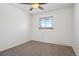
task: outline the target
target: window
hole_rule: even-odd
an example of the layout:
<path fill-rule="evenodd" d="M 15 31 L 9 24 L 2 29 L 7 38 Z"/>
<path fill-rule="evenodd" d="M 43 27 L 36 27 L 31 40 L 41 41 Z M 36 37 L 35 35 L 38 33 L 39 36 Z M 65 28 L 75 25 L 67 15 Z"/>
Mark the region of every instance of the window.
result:
<path fill-rule="evenodd" d="M 39 29 L 53 29 L 53 16 L 48 17 L 40 18 L 40 25 Z"/>

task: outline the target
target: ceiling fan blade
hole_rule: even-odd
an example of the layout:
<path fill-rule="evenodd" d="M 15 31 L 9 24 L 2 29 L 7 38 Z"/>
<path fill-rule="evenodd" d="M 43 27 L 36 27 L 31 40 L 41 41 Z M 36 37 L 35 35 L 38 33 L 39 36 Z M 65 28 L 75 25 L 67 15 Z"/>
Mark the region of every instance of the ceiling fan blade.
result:
<path fill-rule="evenodd" d="M 48 3 L 39 3 L 41 5 L 46 4 Z"/>
<path fill-rule="evenodd" d="M 32 7 L 28 10 L 32 11 L 34 9 Z"/>
<path fill-rule="evenodd" d="M 42 10 L 44 10 L 44 8 L 40 6 L 38 8 Z"/>
<path fill-rule="evenodd" d="M 19 3 L 21 4 L 28 5 L 32 5 L 32 3 Z"/>

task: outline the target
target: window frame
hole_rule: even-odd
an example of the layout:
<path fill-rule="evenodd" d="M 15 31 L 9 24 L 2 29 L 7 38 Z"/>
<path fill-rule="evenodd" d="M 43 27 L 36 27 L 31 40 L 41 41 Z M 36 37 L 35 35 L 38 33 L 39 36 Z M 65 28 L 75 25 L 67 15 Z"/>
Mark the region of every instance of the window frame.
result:
<path fill-rule="evenodd" d="M 53 29 L 53 16 L 47 16 L 49 17 L 45 17 L 39 18 L 39 29 Z M 41 20 L 44 19 L 45 21 L 49 19 L 46 18 L 52 18 L 52 27 L 41 27 Z M 47 23 L 46 24 L 47 26 Z"/>

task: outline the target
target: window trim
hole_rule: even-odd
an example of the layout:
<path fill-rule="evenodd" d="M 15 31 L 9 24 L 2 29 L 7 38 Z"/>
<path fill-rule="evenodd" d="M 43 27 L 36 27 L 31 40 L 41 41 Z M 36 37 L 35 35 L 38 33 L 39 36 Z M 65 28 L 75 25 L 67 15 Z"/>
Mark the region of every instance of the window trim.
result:
<path fill-rule="evenodd" d="M 39 18 L 39 29 L 53 29 L 53 16 L 47 16 L 49 17 L 45 17 Z M 41 27 L 41 19 L 43 19 L 47 20 L 47 18 L 49 18 L 52 17 L 52 27 Z"/>

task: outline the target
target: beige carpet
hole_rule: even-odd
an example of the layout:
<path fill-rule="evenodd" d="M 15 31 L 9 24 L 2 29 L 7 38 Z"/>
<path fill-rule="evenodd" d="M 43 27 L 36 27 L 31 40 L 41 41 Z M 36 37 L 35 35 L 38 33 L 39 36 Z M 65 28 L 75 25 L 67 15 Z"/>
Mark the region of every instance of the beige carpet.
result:
<path fill-rule="evenodd" d="M 0 55 L 3 56 L 75 56 L 75 54 L 72 48 L 72 47 L 67 46 L 63 46 L 54 44 L 47 43 L 36 41 L 31 41 L 27 43 L 25 43 L 23 44 L 13 48 L 6 50 L 2 52 L 0 52 Z"/>

